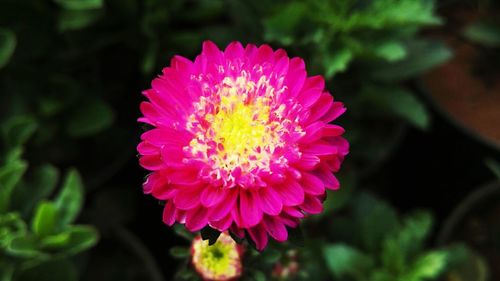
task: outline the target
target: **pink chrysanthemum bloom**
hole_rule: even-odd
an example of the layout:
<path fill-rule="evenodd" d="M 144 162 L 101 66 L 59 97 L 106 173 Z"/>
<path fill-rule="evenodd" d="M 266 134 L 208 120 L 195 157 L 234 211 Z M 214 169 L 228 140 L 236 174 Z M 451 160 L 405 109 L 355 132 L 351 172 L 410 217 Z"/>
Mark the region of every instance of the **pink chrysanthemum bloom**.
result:
<path fill-rule="evenodd" d="M 144 192 L 166 202 L 162 219 L 166 224 L 183 223 L 191 231 L 197 231 L 208 225 L 220 231 L 230 230 L 241 238 L 248 234 L 259 249 L 264 249 L 268 241 L 268 234 L 279 242 L 287 240 L 287 227 L 296 227 L 305 214 L 317 214 L 321 212 L 326 189 L 338 189 L 339 183 L 332 173 L 338 171 L 348 149 L 348 143 L 342 136 L 344 129 L 337 125 L 329 124 L 345 111 L 343 104 L 335 101 L 325 89 L 324 80 L 321 76 L 307 77 L 304 61 L 299 58 L 289 58 L 284 50 L 273 51 L 268 45 L 257 46 L 250 44 L 245 47 L 234 41 L 222 52 L 210 41 L 203 43 L 202 53 L 193 61 L 176 55 L 160 76 L 152 81 L 152 88 L 143 92 L 149 101 L 141 103 L 142 116 L 139 120 L 155 127 L 143 134 L 138 149 L 141 165 L 152 172 L 144 184 Z"/>
<path fill-rule="evenodd" d="M 191 247 L 191 259 L 193 266 L 203 280 L 218 281 L 222 281 L 235 280 L 241 276 L 242 270 L 242 260 L 243 248 L 239 245 L 226 233 L 221 233 L 221 234 L 215 244 L 211 245 L 210 246 L 208 240 L 202 240 L 201 236 L 197 236 L 193 241 Z"/>

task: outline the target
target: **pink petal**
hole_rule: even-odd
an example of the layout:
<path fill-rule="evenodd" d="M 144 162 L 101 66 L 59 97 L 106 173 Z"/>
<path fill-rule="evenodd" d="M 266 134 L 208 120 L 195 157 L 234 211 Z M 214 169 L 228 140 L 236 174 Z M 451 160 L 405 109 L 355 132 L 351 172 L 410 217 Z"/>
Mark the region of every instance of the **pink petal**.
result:
<path fill-rule="evenodd" d="M 287 216 L 280 216 L 280 219 L 283 223 L 286 226 L 294 228 L 298 226 L 300 220 L 295 217 Z"/>
<path fill-rule="evenodd" d="M 302 88 L 304 84 L 306 77 L 305 64 L 303 60 L 299 58 L 295 57 L 289 61 L 289 71 L 287 76 L 286 81 L 290 88 L 290 97 L 296 97 Z"/>
<path fill-rule="evenodd" d="M 275 190 L 279 195 L 280 196 L 284 206 L 294 206 L 303 203 L 304 197 L 304 191 L 302 188 L 296 181 L 292 180 L 287 180 L 281 185 L 275 188 Z"/>
<path fill-rule="evenodd" d="M 332 172 L 326 168 L 322 168 L 314 172 L 317 177 L 321 179 L 325 185 L 326 188 L 331 190 L 335 190 L 339 188 L 340 186 L 339 182 Z"/>
<path fill-rule="evenodd" d="M 255 63 L 260 64 L 262 64 L 271 60 L 274 54 L 274 52 L 270 46 L 266 44 L 264 44 L 259 47 L 258 46 L 257 52 L 255 58 Z"/>
<path fill-rule="evenodd" d="M 233 220 L 238 227 L 239 228 L 244 228 L 245 226 L 243 222 L 242 221 L 240 210 L 237 206 L 236 208 L 231 209 L 231 215 Z"/>
<path fill-rule="evenodd" d="M 326 124 L 323 122 L 319 121 L 309 124 L 305 129 L 305 134 L 299 141 L 299 143 L 310 143 L 319 140 L 322 136 L 322 131 L 324 131 L 324 128 Z"/>
<path fill-rule="evenodd" d="M 171 66 L 181 75 L 187 76 L 185 77 L 188 78 L 193 71 L 193 62 L 190 60 L 184 57 L 177 55 L 176 55 L 172 58 L 171 62 Z"/>
<path fill-rule="evenodd" d="M 161 186 L 162 185 L 165 184 L 160 175 L 161 174 L 157 172 L 149 174 L 146 178 L 146 180 L 143 184 L 143 192 L 146 194 L 148 194 L 152 192 L 155 186 L 157 186 L 159 182 Z"/>
<path fill-rule="evenodd" d="M 209 223 L 211 227 L 220 231 L 226 231 L 231 225 L 233 221 L 232 217 L 229 213 L 227 216 L 222 219 L 217 221 L 210 221 Z"/>
<path fill-rule="evenodd" d="M 332 106 L 333 102 L 333 97 L 327 92 L 323 92 L 315 104 L 312 106 L 310 111 L 311 113 L 308 119 L 308 122 L 312 122 L 316 121 L 322 117 Z M 324 122 L 327 123 L 329 122 Z"/>
<path fill-rule="evenodd" d="M 163 146 L 161 149 L 161 155 L 162 159 L 165 163 L 167 166 L 176 167 L 182 168 L 184 165 L 183 160 L 185 159 L 184 154 L 182 147 L 168 146 Z"/>
<path fill-rule="evenodd" d="M 197 231 L 201 229 L 207 225 L 208 221 L 208 210 L 202 207 L 198 207 L 200 208 L 195 208 L 188 211 L 187 210 L 186 217 L 186 228 L 192 232 Z"/>
<path fill-rule="evenodd" d="M 286 52 L 284 56 L 276 60 L 276 64 L 274 66 L 273 73 L 275 73 L 277 77 L 281 77 L 287 74 L 289 66 L 289 59 L 286 55 Z M 276 54 L 275 52 L 275 56 L 276 58 Z"/>
<path fill-rule="evenodd" d="M 284 207 L 283 209 L 283 213 L 292 217 L 297 218 L 303 218 L 304 216 L 304 214 L 297 208 L 299 207 Z"/>
<path fill-rule="evenodd" d="M 255 243 L 257 250 L 262 251 L 267 246 L 268 240 L 268 236 L 266 231 L 262 224 L 260 224 L 256 226 L 247 230 L 253 242 Z"/>
<path fill-rule="evenodd" d="M 317 166 L 320 162 L 320 158 L 318 156 L 310 154 L 303 153 L 300 159 L 292 164 L 294 165 L 294 166 L 303 170 L 312 170 L 317 167 Z"/>
<path fill-rule="evenodd" d="M 209 41 L 204 41 L 202 47 L 202 55 L 213 60 L 215 64 L 221 64 L 222 62 L 222 56 L 223 54 L 219 49 L 213 42 Z"/>
<path fill-rule="evenodd" d="M 323 137 L 330 136 L 328 137 L 335 136 L 341 136 L 345 131 L 343 128 L 337 125 L 330 124 L 326 124 L 322 131 L 322 135 Z"/>
<path fill-rule="evenodd" d="M 182 185 L 193 185 L 198 183 L 199 182 L 199 178 L 198 174 L 199 170 L 197 169 L 185 167 L 182 167 L 178 168 L 169 169 L 167 178 L 168 176 L 169 181 L 175 184 Z"/>
<path fill-rule="evenodd" d="M 255 191 L 245 190 L 241 189 L 240 194 L 240 208 L 241 220 L 246 229 L 247 228 L 252 227 L 258 224 L 262 219 L 262 210 L 259 201 L 258 193 Z"/>
<path fill-rule="evenodd" d="M 320 195 L 324 193 L 325 191 L 325 186 L 322 180 L 315 176 L 309 173 L 303 173 L 302 176 L 301 185 L 303 186 L 304 190 L 307 194 L 316 195 Z"/>
<path fill-rule="evenodd" d="M 295 207 L 284 207 L 283 209 L 283 213 L 292 217 L 299 218 L 303 218 L 304 216 L 304 214 Z"/>
<path fill-rule="evenodd" d="M 167 201 L 163 211 L 163 222 L 168 225 L 171 226 L 175 223 L 176 209 L 174 205 L 170 199 L 169 201 Z"/>
<path fill-rule="evenodd" d="M 317 141 L 317 142 L 310 144 L 301 146 L 301 151 L 304 153 L 320 156 L 336 154 L 338 151 L 338 147 L 327 142 L 323 141 Z"/>
<path fill-rule="evenodd" d="M 306 212 L 312 214 L 318 214 L 322 212 L 323 210 L 323 206 L 320 200 L 316 197 L 308 195 L 306 195 L 304 202 L 301 206 L 302 209 Z"/>
<path fill-rule="evenodd" d="M 244 51 L 243 47 L 240 42 L 234 41 L 228 45 L 224 51 L 224 54 L 225 58 L 231 60 L 240 59 L 244 57 Z"/>
<path fill-rule="evenodd" d="M 225 191 L 222 187 L 218 187 L 208 186 L 203 189 L 203 190 L 200 197 L 201 201 L 201 204 L 206 207 L 211 207 L 217 204 L 224 199 Z"/>
<path fill-rule="evenodd" d="M 192 135 L 188 132 L 172 128 L 162 127 L 161 128 L 157 128 L 150 130 L 146 132 L 141 135 L 141 140 L 147 141 L 153 145 L 160 147 L 164 145 L 168 145 L 183 146 L 187 145 L 192 138 Z"/>
<path fill-rule="evenodd" d="M 154 171 L 160 170 L 166 167 L 165 163 L 161 159 L 160 155 L 143 155 L 139 160 L 140 165 L 144 168 L 149 170 Z"/>
<path fill-rule="evenodd" d="M 210 208 L 210 220 L 216 221 L 219 220 L 223 219 L 231 210 L 236 208 L 236 206 L 235 205 L 239 194 L 237 189 L 235 188 L 229 190 L 225 193 L 224 197 L 219 203 L 214 206 Z"/>
<path fill-rule="evenodd" d="M 277 215 L 281 212 L 283 205 L 282 201 L 278 193 L 276 193 L 271 187 L 268 187 L 264 188 L 260 188 L 259 193 L 261 201 L 261 206 L 264 213 L 271 215 Z"/>
<path fill-rule="evenodd" d="M 286 241 L 288 237 L 288 233 L 286 228 L 284 224 L 281 222 L 279 218 L 269 216 L 265 216 L 264 220 L 264 224 L 265 228 L 271 237 L 272 237 L 276 240 L 281 242 Z"/>
<path fill-rule="evenodd" d="M 174 203 L 178 209 L 185 210 L 189 210 L 199 206 L 200 190 L 197 188 L 180 188 L 174 198 Z"/>
<path fill-rule="evenodd" d="M 178 190 L 173 187 L 172 185 L 165 184 L 163 185 L 158 185 L 154 187 L 152 191 L 152 195 L 156 198 L 162 200 L 168 200 L 173 198 L 177 195 L 178 191 Z"/>
<path fill-rule="evenodd" d="M 329 123 L 331 122 L 341 115 L 346 111 L 346 109 L 343 104 L 344 103 L 338 102 L 334 102 L 327 112 L 321 117 L 321 120 L 325 122 L 325 123 Z"/>
<path fill-rule="evenodd" d="M 163 95 L 153 89 L 150 89 L 143 92 L 143 93 L 150 101 L 152 105 L 157 112 L 162 114 L 166 119 L 173 120 L 177 120 L 178 118 L 178 111 L 167 102 Z"/>
<path fill-rule="evenodd" d="M 188 97 L 185 92 L 185 88 L 182 88 L 181 85 L 175 84 L 174 85 L 172 77 L 168 77 L 171 72 L 173 77 L 175 74 L 174 70 L 170 68 L 164 68 L 164 74 L 166 75 L 160 77 L 153 80 L 151 84 L 152 88 L 165 96 L 169 96 L 163 102 L 169 107 L 174 109 L 180 114 L 184 115 L 188 112 L 191 107 L 192 101 Z"/>
<path fill-rule="evenodd" d="M 140 118 L 139 121 L 147 123 L 153 125 L 157 125 L 159 120 L 163 120 L 168 118 L 165 115 L 160 113 L 150 102 L 141 102 L 140 106 L 140 110 L 144 116 L 144 118 Z"/>
<path fill-rule="evenodd" d="M 142 143 L 141 141 L 137 147 L 137 151 L 142 155 L 158 155 L 160 151 L 160 149 L 156 146 L 155 146 L 150 143 L 146 141 L 143 141 Z"/>
<path fill-rule="evenodd" d="M 324 79 L 320 76 L 314 76 L 306 79 L 302 91 L 298 94 L 297 99 L 303 106 L 307 108 L 314 104 L 320 97 L 324 88 Z"/>

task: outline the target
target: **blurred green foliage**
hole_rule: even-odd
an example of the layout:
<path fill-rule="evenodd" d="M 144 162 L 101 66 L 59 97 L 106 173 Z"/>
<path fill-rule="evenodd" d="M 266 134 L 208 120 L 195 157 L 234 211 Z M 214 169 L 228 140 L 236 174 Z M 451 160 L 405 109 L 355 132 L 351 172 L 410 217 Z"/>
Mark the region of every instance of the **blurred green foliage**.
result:
<path fill-rule="evenodd" d="M 314 227 L 305 229 L 313 229 L 304 242 L 304 246 L 298 247 L 290 241 L 284 244 L 271 243 L 270 247 L 261 253 L 253 249 L 247 241 L 242 242 L 246 248 L 243 260 L 244 273 L 241 280 L 247 281 L 258 280 L 307 280 L 412 281 L 436 280 L 444 274 L 450 272 L 457 278 L 467 277 L 481 269 L 471 265 L 470 259 L 485 264 L 475 255 L 462 245 L 455 245 L 439 249 L 427 249 L 426 244 L 433 227 L 433 216 L 427 211 L 416 211 L 400 217 L 394 207 L 368 193 L 359 192 L 341 210 L 343 215 L 338 215 L 328 224 L 322 224 L 321 238 L 315 237 Z M 189 248 L 177 246 L 169 250 L 172 256 L 183 261 L 175 280 L 201 280 L 189 265 Z M 285 267 L 293 261 L 298 262 L 299 267 L 297 271 L 285 276 L 273 274 L 278 266 Z M 182 226 L 175 226 L 177 234 L 189 241 L 193 240 L 194 235 L 186 232 Z"/>
<path fill-rule="evenodd" d="M 423 246 L 432 226 L 432 216 L 427 212 L 416 212 L 399 219 L 394 209 L 385 203 L 369 195 L 361 193 L 353 202 L 352 215 L 339 221 L 332 226 L 337 235 L 344 235 L 344 242 L 327 245 L 323 251 L 327 265 L 333 275 L 339 280 L 406 280 L 411 281 L 436 279 L 444 270 L 447 264 L 448 254 L 447 250 L 424 250 Z M 340 223 L 346 220 L 353 221 L 349 226 Z"/>
<path fill-rule="evenodd" d="M 238 40 L 244 43 L 269 43 L 275 48 L 284 47 L 290 55 L 304 57 L 310 75 L 319 74 L 326 76 L 328 87 L 336 98 L 346 103 L 348 111 L 342 120 L 353 149 L 342 175 L 343 188 L 333 196 L 328 194 L 325 214 L 353 209 L 352 217 L 334 217 L 334 227 L 353 230 L 345 237 L 333 238 L 326 234 L 308 240 L 298 255 L 305 268 L 296 280 L 318 280 L 371 278 L 366 280 L 413 280 L 432 279 L 444 270 L 449 256 L 445 250 L 425 250 L 424 241 L 431 223 L 427 212 L 399 219 L 392 207 L 369 196 L 356 196 L 358 180 L 378 168 L 403 135 L 408 125 L 425 130 L 432 124 L 428 111 L 414 91 L 411 82 L 424 72 L 450 58 L 452 53 L 442 44 L 419 35 L 422 28 L 438 25 L 443 21 L 436 15 L 433 0 L 261 0 L 34 0 L 30 1 L 0 0 L 0 121 L 1 147 L 0 186 L 0 280 L 74 280 L 80 276 L 72 256 L 94 245 L 98 237 L 95 228 L 73 224 L 82 207 L 86 192 L 98 190 L 92 206 L 85 211 L 96 225 L 105 232 L 118 229 L 138 211 L 131 208 L 124 189 L 117 188 L 100 191 L 128 160 L 134 161 L 135 147 L 140 132 L 136 121 L 141 92 L 175 53 L 192 59 L 199 51 L 203 40 L 212 40 L 222 48 L 231 41 Z M 261 254 L 250 250 L 246 265 L 249 280 L 267 280 L 274 265 L 287 258 L 283 253 L 297 246 L 275 245 Z M 123 280 L 144 279 L 137 260 L 130 261 L 119 244 L 115 260 L 99 260 L 98 269 L 107 269 L 107 276 Z M 142 258 L 147 250 L 138 238 L 128 234 L 119 236 Z M 492 31 L 475 27 L 468 31 L 469 37 L 493 43 Z M 331 225 L 327 215 L 306 225 L 305 236 L 314 235 L 314 224 Z M 185 261 L 177 276 L 181 279 L 197 278 Z M 171 248 L 172 256 L 185 259 L 188 252 L 184 247 Z M 177 227 L 176 232 L 186 238 L 193 236 Z M 60 184 L 60 170 L 69 170 Z M 128 191 L 140 187 L 125 186 Z"/>
<path fill-rule="evenodd" d="M 73 169 L 68 171 L 58 192 L 54 194 L 59 178 L 59 170 L 49 164 L 40 165 L 28 170 L 28 163 L 21 158 L 24 144 L 37 129 L 33 119 L 18 117 L 1 122 L 3 147 L 2 160 L 0 164 L 0 270 L 0 280 L 4 281 L 17 280 L 44 280 L 77 280 L 76 268 L 70 260 L 70 257 L 87 249 L 96 244 L 98 237 L 97 231 L 91 226 L 73 224 L 80 212 L 83 202 L 83 190 L 82 181 L 78 172 Z"/>

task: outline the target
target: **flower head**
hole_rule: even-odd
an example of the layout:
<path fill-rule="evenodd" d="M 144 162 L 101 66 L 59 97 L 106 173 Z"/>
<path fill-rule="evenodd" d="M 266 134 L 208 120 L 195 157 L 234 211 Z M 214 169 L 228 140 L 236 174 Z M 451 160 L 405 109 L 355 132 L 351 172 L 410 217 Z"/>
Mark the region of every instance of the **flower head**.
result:
<path fill-rule="evenodd" d="M 215 244 L 209 245 L 207 240 L 202 240 L 200 236 L 198 236 L 192 241 L 191 251 L 192 263 L 195 269 L 204 280 L 224 281 L 229 280 L 233 280 L 241 276 L 242 268 L 242 264 L 241 259 L 242 249 L 229 235 L 222 232 Z"/>
<path fill-rule="evenodd" d="M 257 46 L 250 44 L 245 47 L 234 41 L 222 52 L 210 41 L 203 43 L 202 53 L 193 61 L 176 55 L 160 76 L 152 81 L 152 88 L 143 92 L 148 100 L 140 104 L 143 115 L 139 120 L 155 127 L 143 134 L 138 149 L 141 165 L 152 172 L 143 185 L 144 192 L 166 202 L 163 219 L 166 224 L 183 223 L 191 231 L 198 231 L 207 225 L 220 231 L 230 230 L 240 237 L 250 236 L 260 250 L 266 247 L 268 235 L 279 241 L 287 240 L 287 227 L 296 227 L 305 214 L 317 214 L 321 212 L 326 189 L 337 189 L 339 184 L 333 173 L 338 171 L 348 149 L 348 143 L 342 136 L 344 129 L 330 123 L 345 111 L 343 104 L 335 101 L 325 89 L 324 80 L 321 76 L 307 77 L 304 61 L 299 58 L 289 58 L 284 50 L 273 51 L 268 45 Z"/>

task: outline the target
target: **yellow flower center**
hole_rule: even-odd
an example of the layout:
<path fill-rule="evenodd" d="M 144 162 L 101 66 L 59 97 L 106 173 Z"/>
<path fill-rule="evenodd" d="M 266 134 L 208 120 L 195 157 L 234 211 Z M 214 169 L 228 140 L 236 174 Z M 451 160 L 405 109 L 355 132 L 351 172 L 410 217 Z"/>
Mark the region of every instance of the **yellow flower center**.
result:
<path fill-rule="evenodd" d="M 203 96 L 195 106 L 196 114 L 203 114 L 203 118 L 210 126 L 206 129 L 196 130 L 195 126 L 188 123 L 188 128 L 195 128 L 196 136 L 190 143 L 190 147 L 193 154 L 200 152 L 217 167 L 230 172 L 239 167 L 244 173 L 256 168 L 267 168 L 272 154 L 276 147 L 283 145 L 279 135 L 284 129 L 280 122 L 271 120 L 271 100 L 274 95 L 274 88 L 269 85 L 266 77 L 262 77 L 257 83 L 247 79 L 247 74 L 236 78 L 226 77 L 218 88 L 216 103 Z M 217 146 L 216 153 L 207 153 L 210 141 L 216 142 Z M 210 112 L 206 110 L 207 105 L 213 105 L 216 109 Z M 196 115 L 192 114 L 188 120 L 192 122 L 196 121 Z M 284 106 L 272 114 L 279 114 L 284 110 Z M 261 91 L 257 96 L 256 91 Z"/>
<path fill-rule="evenodd" d="M 193 264 L 201 275 L 205 278 L 212 280 L 224 280 L 236 277 L 241 273 L 241 262 L 236 243 L 226 234 L 222 234 L 214 245 L 208 245 L 208 241 L 199 239 L 195 240 L 193 244 L 193 248 L 194 252 L 193 257 Z"/>

